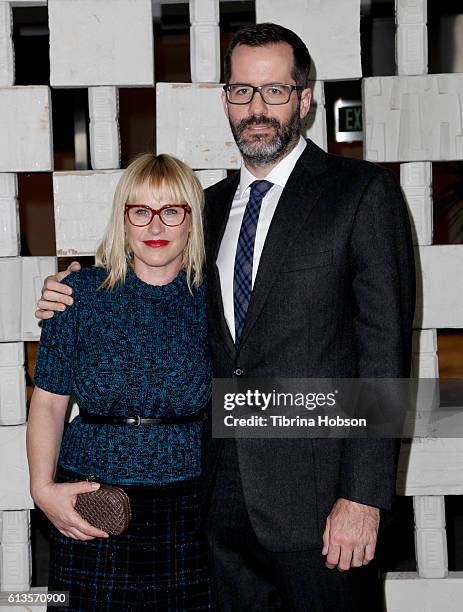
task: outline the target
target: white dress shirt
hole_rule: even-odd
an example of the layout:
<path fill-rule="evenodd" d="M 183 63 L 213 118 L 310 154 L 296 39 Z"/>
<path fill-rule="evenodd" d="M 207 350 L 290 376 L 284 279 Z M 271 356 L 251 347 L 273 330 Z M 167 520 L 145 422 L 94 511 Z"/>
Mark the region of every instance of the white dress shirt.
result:
<path fill-rule="evenodd" d="M 257 225 L 253 256 L 252 287 L 255 280 L 262 252 L 268 231 L 281 194 L 295 165 L 306 146 L 306 140 L 301 136 L 298 143 L 291 152 L 278 163 L 264 179 L 257 178 L 242 164 L 240 172 L 240 182 L 234 197 L 226 227 L 219 251 L 217 261 L 220 279 L 224 313 L 232 338 L 235 339 L 234 305 L 233 289 L 234 265 L 239 234 L 246 206 L 249 199 L 251 183 L 257 180 L 267 180 L 274 184 L 263 199 Z"/>

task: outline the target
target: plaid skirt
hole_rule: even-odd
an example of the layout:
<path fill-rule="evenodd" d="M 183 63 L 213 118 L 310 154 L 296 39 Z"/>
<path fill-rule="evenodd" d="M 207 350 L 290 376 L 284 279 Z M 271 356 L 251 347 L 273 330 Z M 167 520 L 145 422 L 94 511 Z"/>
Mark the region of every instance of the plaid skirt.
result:
<path fill-rule="evenodd" d="M 206 546 L 197 531 L 202 484 L 200 479 L 193 479 L 185 482 L 157 487 L 123 486 L 130 498 L 132 518 L 128 529 L 120 535 L 86 541 L 76 540 L 64 536 L 51 524 L 51 545 L 48 590 L 53 591 L 70 591 L 69 607 L 49 609 L 55 612 L 60 609 L 70 611 L 135 611 L 145 609 L 170 612 L 203 611 L 212 609 L 208 564 Z M 60 471 L 58 481 L 74 480 L 77 475 Z"/>

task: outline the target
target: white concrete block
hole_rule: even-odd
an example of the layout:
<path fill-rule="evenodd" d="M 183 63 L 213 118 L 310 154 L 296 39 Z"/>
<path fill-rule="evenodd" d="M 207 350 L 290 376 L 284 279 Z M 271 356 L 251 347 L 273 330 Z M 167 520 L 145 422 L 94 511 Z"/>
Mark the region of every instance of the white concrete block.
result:
<path fill-rule="evenodd" d="M 192 82 L 201 83 L 199 82 L 218 83 L 220 79 L 220 30 L 218 24 L 206 23 L 193 23 L 190 29 L 190 54 L 191 76 Z"/>
<path fill-rule="evenodd" d="M 21 340 L 21 279 L 22 273 L 21 260 L 18 256 L 14 258 L 0 258 L 0 276 L 2 280 L 0 287 L 0 342 Z"/>
<path fill-rule="evenodd" d="M 29 474 L 26 453 L 25 437 L 26 431 L 26 424 L 16 426 L 0 427 L 0 481 L 1 485 L 0 506 L 0 510 L 19 510 L 32 509 L 34 506 L 29 490 Z"/>
<path fill-rule="evenodd" d="M 217 83 L 220 79 L 220 31 L 218 23 L 219 21 L 219 0 L 192 0 L 190 3 L 190 20 L 191 24 L 190 33 L 190 55 L 191 77 L 192 81 L 197 83 L 206 82 Z"/>
<path fill-rule="evenodd" d="M 448 574 L 448 561 L 446 533 L 445 529 L 417 529 L 415 532 L 415 539 L 416 557 L 418 572 L 419 576 L 425 578 L 445 578 Z"/>
<path fill-rule="evenodd" d="M 413 331 L 412 342 L 412 349 L 413 353 L 433 353 L 437 351 L 437 335 L 436 330 L 432 329 Z"/>
<path fill-rule="evenodd" d="M 413 501 L 415 524 L 415 526 L 423 529 L 438 528 L 442 528 L 446 526 L 445 511 L 445 500 L 444 496 L 414 496 Z"/>
<path fill-rule="evenodd" d="M 400 25 L 426 24 L 427 20 L 427 0 L 396 0 L 396 23 Z"/>
<path fill-rule="evenodd" d="M 425 330 L 417 330 L 413 332 L 412 361 L 412 377 L 417 378 L 439 378 L 439 371 L 437 353 L 437 334 L 435 329 L 427 329 Z"/>
<path fill-rule="evenodd" d="M 406 199 L 411 219 L 412 231 L 414 244 L 427 245 L 432 245 L 433 227 L 432 184 L 432 168 L 430 162 L 413 162 L 400 165 L 400 183 Z"/>
<path fill-rule="evenodd" d="M 417 567 L 419 576 L 426 578 L 445 578 L 448 573 L 448 565 L 447 542 L 445 526 L 445 503 L 444 496 L 415 496 L 413 500 L 415 521 L 415 543 Z"/>
<path fill-rule="evenodd" d="M 47 4 L 47 0 L 9 0 L 11 7 L 38 6 L 46 6 Z"/>
<path fill-rule="evenodd" d="M 19 209 L 17 195 L 17 176 L 13 173 L 0 173 L 0 257 L 19 255 L 20 249 L 20 236 Z"/>
<path fill-rule="evenodd" d="M 201 184 L 204 190 L 205 189 L 217 183 L 226 178 L 227 174 L 226 170 L 201 170 L 195 172 L 195 173 Z"/>
<path fill-rule="evenodd" d="M 361 69 L 360 42 L 360 0 L 297 0 L 288 0 L 284 3 L 279 0 L 256 0 L 256 22 L 274 22 L 286 27 L 297 33 L 306 44 L 313 60 L 313 79 L 322 80 L 338 80 L 360 78 L 362 74 Z"/>
<path fill-rule="evenodd" d="M 7 367 L 23 365 L 25 357 L 24 348 L 24 344 L 21 342 L 10 342 L 8 343 L 0 343 L 0 367 Z"/>
<path fill-rule="evenodd" d="M 365 128 L 364 157 L 370 160 L 380 162 L 433 161 L 463 159 L 463 125 L 461 101 L 463 94 L 463 74 L 435 74 L 424 76 L 376 77 L 363 79 L 364 124 Z"/>
<path fill-rule="evenodd" d="M 423 246 L 415 251 L 417 271 L 417 303 L 415 311 L 414 328 L 456 328 L 463 327 L 463 277 L 462 273 L 463 267 L 463 245 L 440 245 L 438 246 Z"/>
<path fill-rule="evenodd" d="M 427 18 L 427 0 L 396 0 L 396 50 L 397 72 L 400 75 L 418 75 L 427 73 L 427 63 L 428 47 L 427 36 L 428 36 L 426 24 Z"/>
<path fill-rule="evenodd" d="M 45 86 L 17 86 L 0 88 L 0 172 L 18 172 L 49 171 L 53 167 L 51 110 L 50 89 Z"/>
<path fill-rule="evenodd" d="M 428 426 L 431 415 L 422 414 L 427 412 L 436 411 L 440 405 L 440 390 L 437 384 L 434 385 L 427 380 L 421 379 L 439 379 L 439 367 L 437 353 L 437 334 L 435 329 L 429 329 L 425 330 L 417 330 L 413 332 L 412 343 L 412 361 L 411 376 L 417 379 L 416 395 L 414 399 L 419 413 L 409 414 L 409 419 L 413 418 L 413 430 L 417 435 L 420 429 Z"/>
<path fill-rule="evenodd" d="M 386 573 L 385 586 L 385 598 L 387 612 L 460 612 L 463 598 L 463 572 L 450 572 L 447 578 L 440 579 L 422 578 L 415 572 Z"/>
<path fill-rule="evenodd" d="M 104 85 L 125 86 L 153 86 L 154 80 L 152 17 L 151 0 L 61 0 L 48 0 L 50 36 L 50 82 L 53 87 L 83 87 Z"/>
<path fill-rule="evenodd" d="M 463 480 L 461 476 L 463 472 L 463 438 L 417 438 L 410 442 L 402 442 L 397 477 L 397 495 L 463 495 Z M 455 431 L 461 431 L 461 426 Z"/>
<path fill-rule="evenodd" d="M 215 84 L 158 83 L 156 87 L 156 103 L 157 153 L 170 153 L 196 169 L 235 169 L 240 167 L 241 159 L 221 103 L 222 85 Z"/>
<path fill-rule="evenodd" d="M 91 87 L 88 89 L 89 103 L 90 129 L 89 128 L 90 142 L 91 161 L 93 169 L 112 169 L 120 167 L 120 141 L 118 117 L 118 90 L 114 87 Z"/>
<path fill-rule="evenodd" d="M 10 544 L 27 543 L 30 538 L 30 510 L 11 510 L 9 511 L 2 511 L 2 520 L 0 526 L 0 544 Z"/>
<path fill-rule="evenodd" d="M 190 23 L 202 22 L 219 23 L 219 0 L 190 0 L 189 5 L 190 19 Z"/>
<path fill-rule="evenodd" d="M 325 106 L 324 83 L 320 81 L 312 82 L 312 99 L 310 109 L 303 123 L 303 128 L 302 132 L 305 137 L 310 138 L 319 146 L 326 151 L 327 147 L 326 111 Z"/>
<path fill-rule="evenodd" d="M 404 435 L 408 438 L 412 438 L 422 439 L 427 437 L 440 435 L 434 433 L 441 425 L 441 423 L 436 423 L 436 412 L 439 408 L 440 402 L 440 391 L 438 385 L 426 386 L 426 381 L 422 380 L 417 381 L 416 388 L 410 398 L 410 402 L 413 402 L 413 408 L 407 411 L 405 417 L 404 430 Z M 463 422 L 459 427 L 463 429 Z M 447 429 L 447 435 L 450 435 Z"/>
<path fill-rule="evenodd" d="M 415 534 L 415 542 L 417 566 L 419 576 L 425 578 L 443 578 L 447 576 L 448 572 L 448 562 L 446 532 L 445 529 L 416 529 Z"/>
<path fill-rule="evenodd" d="M 20 543 L 18 544 L 2 544 L 0 547 L 1 556 L 0 571 L 0 583 L 3 591 L 28 591 L 31 583 L 31 558 L 30 543 Z"/>
<path fill-rule="evenodd" d="M 422 75 L 427 73 L 428 69 L 428 34 L 426 25 L 399 25 L 396 30 L 396 53 L 397 75 Z"/>
<path fill-rule="evenodd" d="M 18 366 L 0 366 L 0 425 L 17 425 L 26 422 L 26 396 L 25 369 L 23 365 Z"/>
<path fill-rule="evenodd" d="M 11 86 L 14 84 L 14 49 L 12 37 L 12 20 L 10 3 L 5 1 L 0 1 L 0 87 Z"/>
<path fill-rule="evenodd" d="M 39 340 L 40 336 L 40 329 L 38 321 L 34 315 L 36 309 L 37 301 L 40 299 L 43 283 L 46 277 L 57 273 L 57 261 L 55 257 L 21 257 L 22 269 L 21 308 L 22 308 L 21 319 L 21 338 L 24 340 Z"/>
<path fill-rule="evenodd" d="M 119 171 L 79 172 L 59 172 L 53 174 L 55 218 L 56 249 L 58 256 L 93 255 L 98 244 L 102 239 L 106 225 L 109 219 L 114 194 L 118 180 L 123 173 Z"/>
<path fill-rule="evenodd" d="M 40 336 L 40 328 L 37 320 L 34 316 L 37 302 L 41 294 L 41 289 L 46 276 L 56 273 L 56 257 L 17 257 L 15 258 L 0 258 L 0 276 L 2 280 L 0 287 L 0 342 L 26 340 L 38 340 Z"/>

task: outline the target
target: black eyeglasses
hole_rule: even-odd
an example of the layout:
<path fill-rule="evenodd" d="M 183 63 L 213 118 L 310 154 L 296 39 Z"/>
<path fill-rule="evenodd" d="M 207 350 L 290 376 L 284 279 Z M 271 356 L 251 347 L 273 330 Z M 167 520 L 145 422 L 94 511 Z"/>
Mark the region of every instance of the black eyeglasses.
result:
<path fill-rule="evenodd" d="M 293 91 L 298 91 L 303 90 L 303 86 L 298 85 L 276 84 L 267 84 L 260 86 L 255 86 L 248 84 L 239 83 L 235 84 L 227 84 L 223 86 L 228 102 L 232 104 L 249 104 L 257 91 L 260 95 L 265 103 L 271 105 L 287 104 Z"/>
<path fill-rule="evenodd" d="M 149 225 L 155 216 L 159 215 L 161 221 L 164 225 L 172 227 L 181 225 L 184 221 L 187 213 L 191 213 L 191 209 L 188 204 L 174 205 L 166 205 L 158 209 L 154 209 L 145 204 L 126 204 L 124 211 L 130 223 L 135 226 L 141 227 Z"/>

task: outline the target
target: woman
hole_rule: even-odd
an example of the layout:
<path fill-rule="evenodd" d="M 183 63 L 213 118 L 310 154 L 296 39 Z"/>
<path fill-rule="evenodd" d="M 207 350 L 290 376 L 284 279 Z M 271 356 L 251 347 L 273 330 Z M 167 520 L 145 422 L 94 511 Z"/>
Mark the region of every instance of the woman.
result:
<path fill-rule="evenodd" d="M 70 591 L 70 610 L 134 610 L 144 606 L 170 611 L 210 609 L 210 590 L 205 549 L 195 530 L 199 508 L 201 460 L 200 451 L 204 410 L 210 398 L 212 377 L 208 351 L 203 272 L 202 189 L 192 170 L 174 157 L 144 154 L 129 165 L 119 182 L 107 231 L 97 251 L 96 266 L 70 275 L 64 282 L 73 288 L 74 305 L 44 322 L 36 366 L 35 385 L 28 421 L 27 446 L 33 499 L 53 523 L 52 529 L 49 591 Z M 112 537 L 87 523 L 74 509 L 77 494 L 100 486 L 85 480 L 90 477 L 98 483 L 121 485 L 130 497 L 133 518 L 126 532 Z M 81 414 L 72 421 L 61 438 L 70 394 L 75 395 Z M 143 418 L 159 418 L 159 424 L 143 423 Z M 52 481 L 57 464 L 57 482 Z"/>

